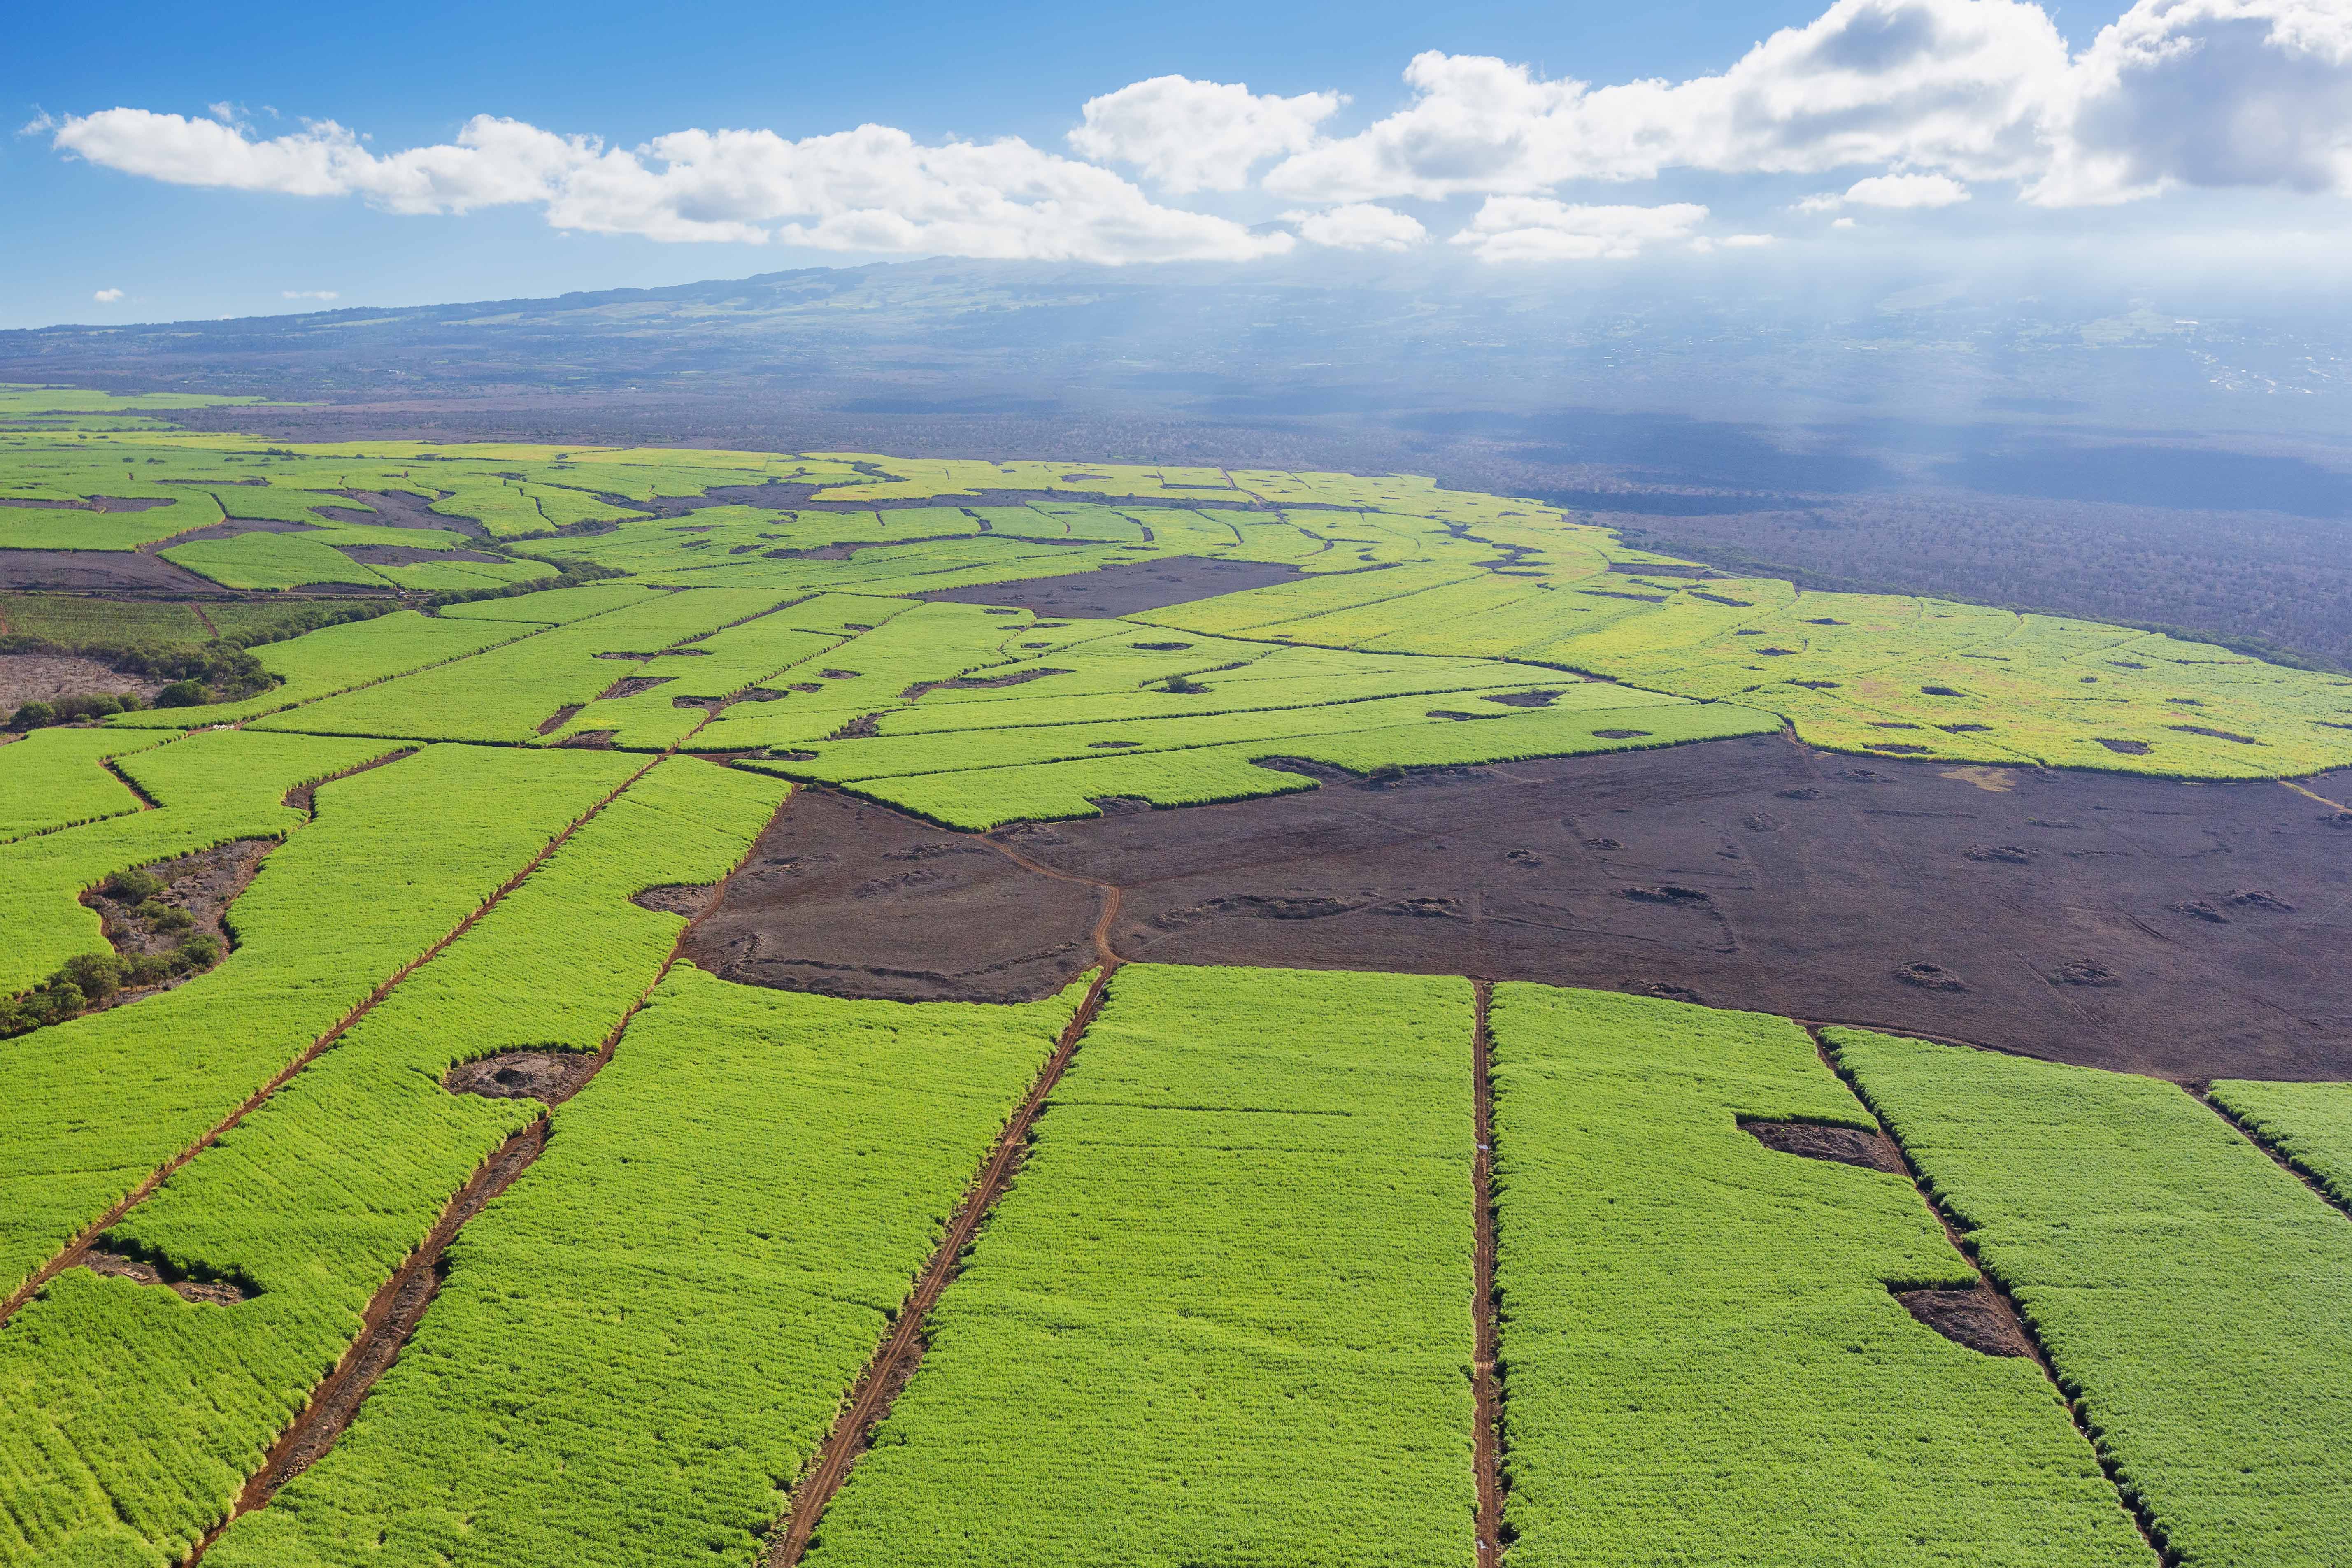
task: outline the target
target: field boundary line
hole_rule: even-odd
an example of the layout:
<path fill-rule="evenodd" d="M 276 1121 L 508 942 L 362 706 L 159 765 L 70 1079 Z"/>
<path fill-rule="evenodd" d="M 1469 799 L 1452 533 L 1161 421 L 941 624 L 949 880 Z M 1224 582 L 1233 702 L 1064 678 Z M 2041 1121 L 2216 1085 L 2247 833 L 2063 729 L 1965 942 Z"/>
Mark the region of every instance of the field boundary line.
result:
<path fill-rule="evenodd" d="M 354 1026 L 409 975 L 446 950 L 520 886 L 563 844 L 662 759 L 656 756 L 560 831 L 526 863 L 446 934 L 391 974 L 311 1045 L 193 1143 L 164 1163 L 79 1234 L 61 1251 L 30 1275 L 0 1306 L 0 1326 L 4 1326 L 58 1274 L 79 1263 L 98 1237 L 158 1189 L 171 1176 L 257 1110 Z"/>
<path fill-rule="evenodd" d="M 1472 976 L 1474 1002 L 1473 1071 L 1474 1075 L 1474 1355 L 1472 1372 L 1475 1415 L 1473 1455 L 1476 1493 L 1476 1556 L 1479 1568 L 1499 1568 L 1507 1544 L 1503 1511 L 1507 1484 L 1504 1456 L 1505 1395 L 1501 1373 L 1494 1173 L 1494 1109 L 1490 1016 L 1494 982 Z"/>
<path fill-rule="evenodd" d="M 801 1562 L 827 1505 L 847 1479 L 898 1391 L 919 1364 L 925 1343 L 924 1325 L 994 1205 L 1002 1199 L 1022 1163 L 1034 1125 L 1099 1011 L 1107 985 L 1119 961 L 1109 957 L 1098 967 L 1085 996 L 1031 1086 L 1028 1095 L 1007 1121 L 886 1335 L 796 1486 L 763 1559 L 765 1568 L 793 1568 Z"/>
<path fill-rule="evenodd" d="M 1824 1036 L 1822 1025 L 1801 1024 L 1811 1039 L 1818 1058 L 1845 1086 L 1875 1123 L 1882 1137 L 1902 1160 L 1905 1174 L 1954 1249 L 1974 1271 L 1980 1285 L 1996 1296 L 2016 1326 L 2033 1360 L 2113 1489 L 2117 1502 L 2163 1568 L 2174 1568 L 2182 1559 L 2164 1537 L 2161 1527 L 2104 1446 L 2077 1400 L 2057 1373 L 2045 1345 L 2007 1285 L 1986 1269 L 1973 1244 L 1936 1194 L 1923 1172 L 1856 1077 L 1846 1068 Z"/>
<path fill-rule="evenodd" d="M 2210 1096 L 2209 1084 L 2199 1086 L 2180 1085 L 2186 1094 L 2210 1109 L 2227 1125 L 2311 1190 L 2322 1202 L 2348 1217 L 2352 1217 L 2352 1207 L 2327 1190 L 2322 1177 L 2275 1144 Z"/>
<path fill-rule="evenodd" d="M 260 1467 L 250 1476 L 228 1514 L 205 1533 L 182 1567 L 192 1568 L 237 1519 L 268 1506 L 281 1488 L 325 1457 L 356 1417 L 381 1375 L 391 1369 L 422 1324 L 446 1278 L 446 1251 L 465 1226 L 541 1157 L 553 1134 L 553 1104 L 542 1103 L 540 1115 L 493 1149 L 447 1202 L 433 1227 L 376 1290 L 363 1313 L 363 1327 L 326 1377 L 314 1387 L 308 1403 L 274 1441 Z M 595 1067 L 562 1098 L 567 1101 L 585 1089 L 611 1061 L 627 1028 L 678 962 L 692 929 L 722 900 L 728 884 L 750 861 L 759 840 L 755 833 L 700 911 L 686 920 L 655 976 L 627 1005 L 595 1052 Z M 791 805 L 790 790 L 770 820 Z"/>

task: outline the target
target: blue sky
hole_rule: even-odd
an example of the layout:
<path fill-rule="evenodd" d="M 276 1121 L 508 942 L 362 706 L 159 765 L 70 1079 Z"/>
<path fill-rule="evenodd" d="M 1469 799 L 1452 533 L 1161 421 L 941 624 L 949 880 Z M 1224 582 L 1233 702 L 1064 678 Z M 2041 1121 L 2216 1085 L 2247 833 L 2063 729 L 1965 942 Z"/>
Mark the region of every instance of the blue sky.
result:
<path fill-rule="evenodd" d="M 2103 235 L 2210 243 L 2213 218 L 2332 236 L 2352 163 L 2352 25 L 2331 0 L 2152 0 L 2053 19 L 2018 0 L 1864 0 L 1431 7 L 1424 3 L 801 6 L 700 5 L 665 12 L 601 2 L 583 5 L 239 6 L 19 7 L 0 67 L 0 111 L 37 129 L 0 139 L 0 325 L 247 314 L 342 305 L 538 295 L 940 252 L 1101 260 L 1252 260 L 1441 247 L 1500 266 L 1620 267 L 1693 251 L 1732 258 L 1877 237 L 2073 244 Z M 1013 159 L 940 157 L 942 144 L 1013 137 L 1034 150 Z M 801 142 L 872 122 L 904 137 L 816 153 Z M 754 142 L 632 152 L 674 132 L 772 132 Z M 1086 145 L 1067 141 L 1088 100 L 1110 96 Z M 477 115 L 515 122 L 483 141 L 464 128 Z M 1205 126 L 1225 153 L 1201 163 Z M 1859 142 L 1830 123 L 1869 122 Z"/>

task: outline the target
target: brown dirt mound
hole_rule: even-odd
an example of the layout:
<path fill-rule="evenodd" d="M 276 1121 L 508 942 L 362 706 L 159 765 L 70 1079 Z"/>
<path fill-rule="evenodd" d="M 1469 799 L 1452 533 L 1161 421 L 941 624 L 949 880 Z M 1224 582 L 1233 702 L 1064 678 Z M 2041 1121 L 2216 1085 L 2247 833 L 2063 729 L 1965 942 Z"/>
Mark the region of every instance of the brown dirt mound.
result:
<path fill-rule="evenodd" d="M 201 1304 L 222 1306 L 232 1305 L 251 1299 L 255 1293 L 241 1283 L 226 1279 L 203 1279 L 166 1275 L 155 1263 L 93 1247 L 82 1256 L 81 1261 L 92 1273 L 106 1277 L 124 1279 L 142 1285 L 166 1287 L 185 1300 Z"/>
<path fill-rule="evenodd" d="M 532 1099 L 552 1106 L 569 1099 L 594 1075 L 602 1062 L 593 1053 L 568 1051 L 510 1051 L 461 1064 L 445 1074 L 443 1083 L 452 1092 L 497 1099 Z"/>
<path fill-rule="evenodd" d="M 1890 1290 L 1916 1321 L 1955 1342 L 1990 1356 L 2030 1357 L 2034 1352 L 2009 1303 L 1989 1286 L 1980 1282 L 1969 1289 L 1924 1289 Z"/>
<path fill-rule="evenodd" d="M 675 677 L 651 677 L 634 676 L 618 679 L 599 694 L 598 700 L 616 700 L 640 694 L 674 680 Z M 541 733 L 552 732 L 542 729 Z"/>
<path fill-rule="evenodd" d="M 1776 1151 L 1811 1159 L 1847 1163 L 1899 1174 L 1908 1173 L 1900 1154 L 1882 1131 L 1819 1122 L 1742 1119 L 1737 1125 L 1766 1146 Z"/>

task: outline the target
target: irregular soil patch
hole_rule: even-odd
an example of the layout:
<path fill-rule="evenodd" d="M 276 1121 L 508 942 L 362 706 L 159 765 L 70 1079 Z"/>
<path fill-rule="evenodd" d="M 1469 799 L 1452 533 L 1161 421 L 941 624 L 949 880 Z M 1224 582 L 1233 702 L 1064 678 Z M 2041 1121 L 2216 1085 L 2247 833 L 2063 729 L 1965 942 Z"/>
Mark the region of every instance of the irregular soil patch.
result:
<path fill-rule="evenodd" d="M 1968 1289 L 1927 1289 L 1890 1290 L 1916 1321 L 1957 1343 L 1988 1355 L 2009 1357 L 2031 1357 L 2035 1352 L 2011 1307 L 1989 1285 L 1980 1282 Z"/>
<path fill-rule="evenodd" d="M 53 701 L 66 696 L 136 694 L 143 703 L 151 701 L 165 683 L 120 672 L 100 660 L 70 656 L 24 653 L 0 655 L 0 720 L 28 701 Z"/>
<path fill-rule="evenodd" d="M 185 1300 L 202 1304 L 229 1306 L 251 1299 L 255 1293 L 236 1281 L 200 1279 L 165 1275 L 157 1265 L 145 1260 L 93 1247 L 79 1259 L 92 1273 L 106 1277 L 123 1279 L 143 1285 L 167 1288 Z"/>
<path fill-rule="evenodd" d="M 1740 1120 L 1738 1126 L 1771 1150 L 1801 1157 L 1851 1164 L 1902 1175 L 1908 1173 L 1900 1153 L 1883 1131 L 1819 1122 Z"/>
<path fill-rule="evenodd" d="M 597 1054 L 575 1051 L 525 1051 L 506 1052 L 460 1064 L 444 1075 L 443 1085 L 452 1092 L 497 1099 L 534 1099 L 551 1106 L 567 1100 L 593 1077 L 602 1063 Z"/>

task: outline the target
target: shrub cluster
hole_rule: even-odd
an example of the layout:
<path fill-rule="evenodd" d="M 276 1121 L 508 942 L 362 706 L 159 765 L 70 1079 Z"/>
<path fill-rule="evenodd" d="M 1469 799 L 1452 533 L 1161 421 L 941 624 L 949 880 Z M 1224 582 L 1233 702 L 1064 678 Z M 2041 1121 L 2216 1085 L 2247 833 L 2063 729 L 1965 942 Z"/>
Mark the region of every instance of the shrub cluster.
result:
<path fill-rule="evenodd" d="M 122 989 L 146 987 L 212 968 L 222 957 L 220 942 L 211 935 L 200 933 L 187 937 L 174 949 L 163 952 L 129 955 L 87 953 L 69 960 L 40 984 L 16 997 L 0 1000 L 0 1038 L 75 1017 Z M 136 911 L 158 931 L 184 930 L 194 922 L 185 910 L 151 899 Z"/>

